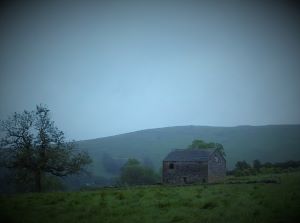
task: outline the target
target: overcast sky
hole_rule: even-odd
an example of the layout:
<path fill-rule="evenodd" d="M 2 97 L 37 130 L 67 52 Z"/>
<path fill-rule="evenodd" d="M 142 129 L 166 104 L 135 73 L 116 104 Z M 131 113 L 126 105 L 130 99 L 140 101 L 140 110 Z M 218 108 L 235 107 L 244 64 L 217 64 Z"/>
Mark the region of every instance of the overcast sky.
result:
<path fill-rule="evenodd" d="M 4 119 L 14 111 L 30 110 L 40 103 L 46 104 L 52 112 L 52 116 L 59 128 L 63 130 L 70 139 L 89 139 L 149 128 L 183 125 L 201 125 L 224 126 L 277 124 L 300 124 L 300 118 L 300 40 L 299 11 L 289 5 L 245 4 L 167 3 L 161 4 L 117 1 L 109 3 L 79 4 L 74 1 L 63 1 L 66 3 L 9 5 L 1 10 L 0 65 L 0 119 Z"/>

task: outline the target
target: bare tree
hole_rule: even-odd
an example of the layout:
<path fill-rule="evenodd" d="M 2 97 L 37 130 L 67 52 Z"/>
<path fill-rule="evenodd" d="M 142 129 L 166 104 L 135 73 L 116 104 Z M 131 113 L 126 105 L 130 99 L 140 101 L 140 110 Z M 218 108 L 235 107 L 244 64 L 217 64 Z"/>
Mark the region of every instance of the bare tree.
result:
<path fill-rule="evenodd" d="M 1 147 L 0 154 L 2 166 L 12 169 L 21 171 L 25 171 L 34 176 L 36 191 L 40 192 L 42 189 L 41 183 L 42 175 L 46 173 L 61 177 L 76 173 L 82 170 L 85 165 L 89 164 L 91 160 L 88 154 L 84 152 L 76 151 L 73 143 L 65 141 L 64 133 L 57 128 L 50 117 L 50 110 L 45 106 L 41 105 L 37 105 L 35 111 L 25 111 L 21 113 L 14 113 L 13 115 L 9 116 L 7 120 L 1 121 L 1 125 L 4 135 L 1 139 Z"/>

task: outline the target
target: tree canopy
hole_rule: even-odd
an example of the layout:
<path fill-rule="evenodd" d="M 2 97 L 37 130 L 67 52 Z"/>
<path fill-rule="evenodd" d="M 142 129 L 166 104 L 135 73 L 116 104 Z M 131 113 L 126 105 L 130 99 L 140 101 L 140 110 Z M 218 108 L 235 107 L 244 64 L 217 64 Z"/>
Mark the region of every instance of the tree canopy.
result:
<path fill-rule="evenodd" d="M 5 135 L 1 139 L 1 148 L 0 152 L 1 158 L 1 165 L 14 171 L 25 172 L 25 173 L 33 176 L 35 180 L 36 191 L 41 191 L 41 180 L 43 174 L 49 174 L 61 177 L 76 173 L 82 170 L 84 166 L 90 163 L 91 159 L 87 153 L 75 150 L 73 143 L 65 141 L 64 133 L 57 128 L 50 117 L 50 110 L 45 106 L 41 105 L 37 105 L 35 110 L 31 111 L 25 111 L 21 113 L 14 113 L 13 115 L 9 116 L 7 120 L 1 121 L 1 127 Z"/>
<path fill-rule="evenodd" d="M 134 185 L 153 184 L 157 182 L 158 182 L 158 175 L 151 168 L 141 165 L 141 164 L 138 160 L 134 159 L 128 159 L 128 160 L 122 168 L 121 171 L 121 175 L 120 177 L 121 183 L 130 185 Z"/>
<path fill-rule="evenodd" d="M 193 140 L 192 144 L 188 146 L 188 149 L 210 149 L 215 148 L 217 150 L 224 156 L 226 155 L 224 149 L 223 145 L 219 143 L 210 142 L 208 143 L 200 139 L 195 139 L 197 140 Z"/>

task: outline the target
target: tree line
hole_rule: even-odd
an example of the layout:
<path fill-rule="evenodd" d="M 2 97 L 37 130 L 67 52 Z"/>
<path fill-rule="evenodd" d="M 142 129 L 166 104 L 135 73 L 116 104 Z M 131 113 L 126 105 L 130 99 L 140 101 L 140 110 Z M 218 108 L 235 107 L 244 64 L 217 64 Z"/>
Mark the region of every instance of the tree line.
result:
<path fill-rule="evenodd" d="M 143 158 L 142 162 L 136 159 L 132 158 L 126 159 L 128 160 L 113 158 L 109 153 L 103 153 L 102 160 L 102 164 L 106 172 L 116 176 L 113 184 L 122 185 L 137 185 L 150 184 L 154 184 L 160 181 L 160 177 L 158 173 L 155 172 L 153 163 L 150 158 L 146 157 Z"/>
<path fill-rule="evenodd" d="M 296 170 L 300 168 L 300 161 L 295 161 L 291 160 L 284 162 L 278 162 L 274 163 L 268 162 L 262 163 L 260 160 L 256 159 L 257 160 L 253 160 L 252 165 L 244 160 L 242 161 L 237 161 L 233 170 L 227 172 L 229 176 L 230 175 L 241 176 L 255 175 L 261 173 L 277 173 L 291 171 Z"/>

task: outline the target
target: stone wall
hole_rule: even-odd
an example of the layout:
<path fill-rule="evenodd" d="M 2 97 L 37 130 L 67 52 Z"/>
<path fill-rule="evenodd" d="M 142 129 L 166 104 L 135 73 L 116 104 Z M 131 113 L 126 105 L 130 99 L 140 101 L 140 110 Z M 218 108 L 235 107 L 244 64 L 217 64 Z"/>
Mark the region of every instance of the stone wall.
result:
<path fill-rule="evenodd" d="M 163 164 L 163 183 L 174 184 L 186 184 L 200 182 L 207 182 L 208 180 L 208 163 L 206 162 L 198 162 L 192 161 L 188 162 L 178 161 L 168 162 L 170 161 L 164 161 Z"/>

